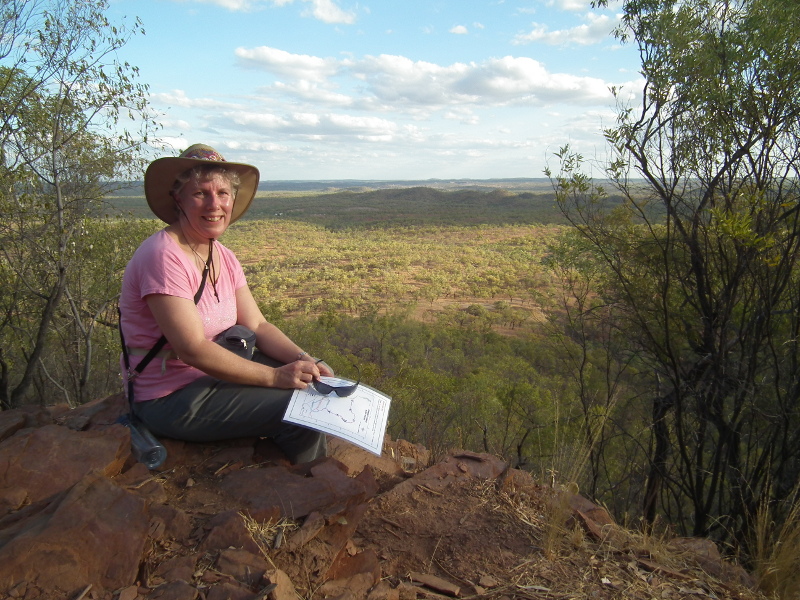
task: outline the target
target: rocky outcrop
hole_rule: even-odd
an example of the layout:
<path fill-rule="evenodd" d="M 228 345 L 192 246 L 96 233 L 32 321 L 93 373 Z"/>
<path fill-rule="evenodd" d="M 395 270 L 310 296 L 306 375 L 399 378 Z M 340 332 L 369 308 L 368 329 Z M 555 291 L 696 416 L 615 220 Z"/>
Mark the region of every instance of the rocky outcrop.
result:
<path fill-rule="evenodd" d="M 304 587 L 344 578 L 351 586 L 355 577 L 366 590 L 376 585 L 381 573 L 374 553 L 361 554 L 344 551 L 378 486 L 375 471 L 385 478 L 403 478 L 400 462 L 388 457 L 368 457 L 340 443 L 341 461 L 331 457 L 294 468 L 267 441 L 250 439 L 223 444 L 188 444 L 165 439 L 169 458 L 160 470 L 149 471 L 131 457 L 129 430 L 114 422 L 127 409 L 123 397 L 114 396 L 71 410 L 64 407 L 17 409 L 0 413 L 0 596 L 16 598 L 162 598 L 167 599 L 296 598 L 293 577 L 302 577 Z M 285 531 L 280 548 L 264 531 Z M 425 450 L 405 443 L 412 451 L 405 459 L 415 461 Z M 388 445 L 398 454 L 404 443 Z M 278 569 L 274 556 L 290 567 Z M 301 524 L 296 530 L 280 524 Z"/>
<path fill-rule="evenodd" d="M 513 572 L 515 582 L 541 552 L 541 528 L 552 502 L 566 511 L 549 514 L 559 528 L 584 527 L 587 538 L 602 544 L 623 533 L 604 510 L 573 493 L 558 494 L 492 455 L 454 451 L 432 466 L 426 449 L 406 442 L 388 440 L 380 458 L 332 438 L 329 457 L 305 465 L 291 466 L 267 440 L 246 439 L 222 444 L 189 444 L 165 439 L 169 457 L 162 467 L 152 472 L 131 457 L 128 429 L 114 422 L 127 409 L 123 397 L 114 396 L 71 410 L 66 407 L 38 408 L 0 412 L 0 597 L 38 600 L 283 600 L 307 598 L 390 600 L 444 595 L 482 595 L 490 589 L 511 599 L 517 584 L 502 586 L 503 577 Z M 723 563 L 706 543 L 700 557 L 706 570 Z M 667 568 L 642 558 L 638 564 L 670 573 Z M 554 563 L 543 563 L 536 576 L 546 577 Z M 681 551 L 690 551 L 690 542 L 681 540 Z"/>

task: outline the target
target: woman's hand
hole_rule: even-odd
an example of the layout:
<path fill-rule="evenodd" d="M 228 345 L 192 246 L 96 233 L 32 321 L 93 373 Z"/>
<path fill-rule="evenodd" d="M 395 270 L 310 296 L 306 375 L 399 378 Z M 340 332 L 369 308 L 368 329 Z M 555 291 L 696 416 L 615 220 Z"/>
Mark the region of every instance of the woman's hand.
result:
<path fill-rule="evenodd" d="M 329 376 L 334 375 L 332 371 L 324 362 L 318 361 L 312 357 L 304 358 L 274 369 L 275 375 L 274 387 L 286 389 L 306 389 L 314 379 L 323 376 Z"/>
<path fill-rule="evenodd" d="M 316 365 L 318 369 L 321 376 L 333 376 L 334 372 L 327 363 L 325 363 L 323 359 L 320 359 L 307 354 L 305 354 L 300 360 L 312 362 Z"/>

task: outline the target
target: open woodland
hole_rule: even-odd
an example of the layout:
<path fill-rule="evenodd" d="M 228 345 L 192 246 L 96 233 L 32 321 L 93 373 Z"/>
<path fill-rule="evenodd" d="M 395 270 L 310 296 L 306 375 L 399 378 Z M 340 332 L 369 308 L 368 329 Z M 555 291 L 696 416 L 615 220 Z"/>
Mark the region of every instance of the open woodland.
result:
<path fill-rule="evenodd" d="M 542 330 L 559 310 L 558 286 L 552 270 L 545 264 L 549 246 L 561 235 L 564 226 L 552 223 L 557 212 L 552 192 L 464 191 L 445 191 L 419 187 L 361 192 L 305 192 L 284 196 L 260 192 L 250 212 L 226 232 L 222 242 L 234 250 L 244 265 L 252 292 L 270 319 L 308 339 L 306 346 L 344 371 L 349 360 L 366 369 L 365 381 L 378 387 L 402 387 L 401 369 L 421 369 L 430 353 L 449 355 L 454 350 L 429 343 L 435 331 L 457 330 L 476 338 L 468 344 L 500 342 L 506 354 L 508 342 L 521 343 Z M 465 421 L 455 439 L 449 429 L 429 422 L 428 433 L 416 440 L 434 449 L 445 449 L 453 445 L 492 447 L 496 433 L 491 426 Z M 526 444 L 507 431 L 491 450 L 506 454 L 512 450 L 524 461 L 531 460 Z M 441 365 L 450 385 L 471 367 L 466 354 L 455 369 L 455 356 Z M 122 206 L 134 215 L 145 206 L 143 197 L 127 196 L 122 203 L 111 197 L 112 213 Z M 411 423 L 423 424 L 416 416 L 407 421 L 392 418 L 392 433 L 417 438 Z M 417 403 L 424 411 L 427 393 L 442 394 L 445 380 L 420 391 Z M 344 330 L 329 339 L 319 333 L 338 324 Z M 506 370 L 509 356 L 495 356 L 498 369 Z M 402 399 L 396 400 L 396 416 L 400 417 Z M 132 219 L 145 227 L 149 221 Z M 270 213 L 285 213 L 265 218 Z"/>
<path fill-rule="evenodd" d="M 646 405 L 635 400 L 638 395 L 633 379 L 629 384 L 632 399 L 613 408 L 624 416 L 624 431 L 602 439 L 603 455 L 586 429 L 596 413 L 612 409 L 581 404 L 580 373 L 591 362 L 565 329 L 567 299 L 561 272 L 548 261 L 567 231 L 551 190 L 455 189 L 412 188 L 357 191 L 260 192 L 248 215 L 229 229 L 221 241 L 234 250 L 244 265 L 251 288 L 264 313 L 314 354 L 327 360 L 342 376 L 354 376 L 356 364 L 364 382 L 393 396 L 389 434 L 426 445 L 435 455 L 454 447 L 495 453 L 548 479 L 576 481 L 589 494 L 603 500 L 620 516 L 635 515 L 645 474 L 639 448 L 647 445 Z M 122 195 L 110 198 L 109 214 L 142 214 L 146 209 L 142 196 Z M 598 364 L 592 395 L 607 396 L 603 364 Z M 128 223 L 155 230 L 159 223 L 130 216 Z"/>

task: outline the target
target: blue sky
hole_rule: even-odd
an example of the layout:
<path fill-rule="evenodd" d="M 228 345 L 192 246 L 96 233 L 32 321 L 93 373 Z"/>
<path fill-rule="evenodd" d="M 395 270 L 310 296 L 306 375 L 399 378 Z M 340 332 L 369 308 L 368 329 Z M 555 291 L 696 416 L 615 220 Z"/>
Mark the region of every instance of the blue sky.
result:
<path fill-rule="evenodd" d="M 567 142 L 590 158 L 603 159 L 607 152 L 601 129 L 614 124 L 614 102 L 608 87 L 621 86 L 636 98 L 641 87 L 638 57 L 632 45 L 622 46 L 609 34 L 618 21 L 619 2 L 606 9 L 592 9 L 589 0 L 383 0 L 352 2 L 348 0 L 112 0 L 110 17 L 114 22 L 139 16 L 147 34 L 134 37 L 119 56 L 140 68 L 140 80 L 150 86 L 151 101 L 163 127 L 159 136 L 175 153 L 195 142 L 211 144 L 228 159 L 257 165 L 264 179 L 470 179 L 541 177 L 546 164 L 555 165 L 552 154 Z"/>

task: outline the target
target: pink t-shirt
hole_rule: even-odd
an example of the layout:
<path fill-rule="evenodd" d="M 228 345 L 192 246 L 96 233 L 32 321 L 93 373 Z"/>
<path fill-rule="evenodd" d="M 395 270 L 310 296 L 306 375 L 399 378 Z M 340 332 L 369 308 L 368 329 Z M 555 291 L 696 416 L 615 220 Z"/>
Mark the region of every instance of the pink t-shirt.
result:
<path fill-rule="evenodd" d="M 161 230 L 144 241 L 135 252 L 124 273 L 120 301 L 121 325 L 126 345 L 130 348 L 149 350 L 162 336 L 146 301 L 146 295 L 163 294 L 192 300 L 200 285 L 202 274 L 197 265 L 165 230 Z M 212 287 L 210 275 L 197 307 L 203 323 L 205 337 L 210 340 L 237 322 L 236 290 L 246 285 L 243 269 L 233 253 L 221 244 L 214 242 L 221 259 L 216 285 Z M 155 357 L 134 382 L 134 399 L 138 402 L 162 397 L 187 385 L 205 374 L 178 359 L 166 359 Z M 135 367 L 144 356 L 130 356 L 131 366 Z M 170 349 L 169 342 L 164 347 Z"/>

